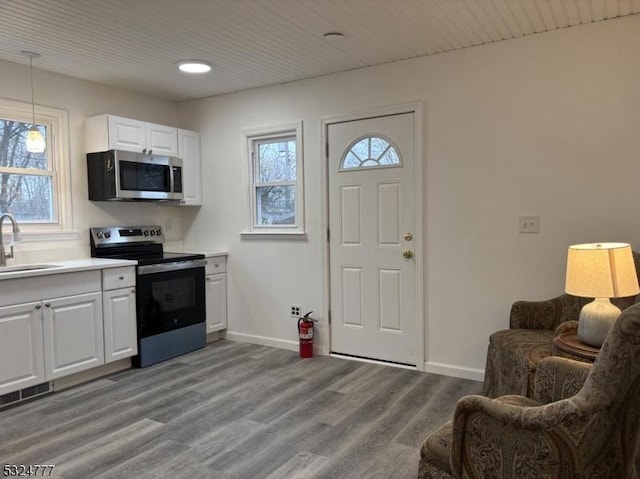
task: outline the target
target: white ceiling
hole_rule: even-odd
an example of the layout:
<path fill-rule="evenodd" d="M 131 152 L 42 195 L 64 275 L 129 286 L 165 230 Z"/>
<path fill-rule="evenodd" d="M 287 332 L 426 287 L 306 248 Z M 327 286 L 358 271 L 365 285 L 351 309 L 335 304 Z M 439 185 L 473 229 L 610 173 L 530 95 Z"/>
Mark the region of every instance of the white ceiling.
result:
<path fill-rule="evenodd" d="M 23 50 L 38 52 L 43 56 L 34 61 L 34 67 L 175 100 L 192 99 L 307 78 L 415 57 L 449 51 L 632 14 L 640 12 L 640 0 L 0 0 L 0 59 L 29 64 L 27 59 L 19 54 Z M 208 75 L 188 76 L 176 70 L 176 62 L 184 59 L 202 59 L 213 63 L 214 71 Z M 325 41 L 323 33 L 341 31 L 346 37 L 339 43 Z"/>

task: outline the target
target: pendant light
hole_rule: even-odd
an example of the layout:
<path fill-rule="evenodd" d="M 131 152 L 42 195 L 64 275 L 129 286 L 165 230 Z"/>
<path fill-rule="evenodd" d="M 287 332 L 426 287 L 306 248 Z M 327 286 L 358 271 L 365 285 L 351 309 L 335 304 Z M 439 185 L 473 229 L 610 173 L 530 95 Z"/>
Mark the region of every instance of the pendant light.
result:
<path fill-rule="evenodd" d="M 35 121 L 35 107 L 34 98 L 33 75 L 33 58 L 40 58 L 40 54 L 28 51 L 22 51 L 21 54 L 29 57 L 30 71 L 31 98 L 32 108 L 32 126 L 29 130 L 26 137 L 26 148 L 28 152 L 35 153 L 40 153 L 45 152 L 46 142 L 45 138 L 38 128 Z"/>

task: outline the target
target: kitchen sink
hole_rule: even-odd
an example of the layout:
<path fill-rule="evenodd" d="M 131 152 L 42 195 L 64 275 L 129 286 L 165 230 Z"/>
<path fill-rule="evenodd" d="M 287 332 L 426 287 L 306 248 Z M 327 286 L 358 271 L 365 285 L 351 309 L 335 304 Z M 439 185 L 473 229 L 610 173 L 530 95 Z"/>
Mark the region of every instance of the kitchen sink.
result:
<path fill-rule="evenodd" d="M 5 273 L 22 272 L 27 271 L 40 270 L 60 267 L 60 265 L 50 264 L 26 264 L 22 265 L 16 265 L 10 266 L 0 267 L 0 274 Z"/>

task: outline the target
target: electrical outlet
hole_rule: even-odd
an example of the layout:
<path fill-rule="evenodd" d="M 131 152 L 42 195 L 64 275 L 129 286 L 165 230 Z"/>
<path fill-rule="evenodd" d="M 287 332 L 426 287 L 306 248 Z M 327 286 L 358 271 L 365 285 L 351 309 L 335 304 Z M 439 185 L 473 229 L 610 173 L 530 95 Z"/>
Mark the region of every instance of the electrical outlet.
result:
<path fill-rule="evenodd" d="M 290 316 L 293 318 L 300 318 L 301 314 L 301 306 L 299 305 L 292 305 L 294 304 L 290 305 Z"/>
<path fill-rule="evenodd" d="M 539 233 L 539 216 L 535 215 L 528 216 L 519 216 L 518 221 L 519 219 L 519 233 Z"/>

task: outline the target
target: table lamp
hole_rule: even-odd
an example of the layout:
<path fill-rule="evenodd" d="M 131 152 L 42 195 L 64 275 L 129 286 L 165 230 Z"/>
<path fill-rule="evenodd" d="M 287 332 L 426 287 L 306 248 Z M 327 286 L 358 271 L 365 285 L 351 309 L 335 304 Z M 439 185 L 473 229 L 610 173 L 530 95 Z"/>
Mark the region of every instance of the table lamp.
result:
<path fill-rule="evenodd" d="M 601 346 L 611 326 L 621 313 L 621 310 L 610 302 L 609 298 L 634 296 L 640 291 L 631 248 L 629 244 L 623 243 L 594 243 L 588 244 L 571 245 L 568 250 L 565 291 L 573 296 L 596 298 L 591 302 L 585 305 L 580 312 L 578 326 L 578 335 L 582 342 L 597 347 Z"/>

